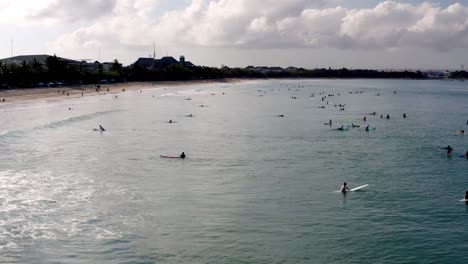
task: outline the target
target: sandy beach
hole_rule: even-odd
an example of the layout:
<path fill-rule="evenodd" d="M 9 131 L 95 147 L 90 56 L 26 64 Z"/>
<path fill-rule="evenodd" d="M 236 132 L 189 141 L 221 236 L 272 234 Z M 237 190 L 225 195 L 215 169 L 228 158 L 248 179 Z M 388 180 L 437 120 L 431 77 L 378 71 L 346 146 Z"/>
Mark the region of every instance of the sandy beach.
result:
<path fill-rule="evenodd" d="M 132 82 L 108 84 L 100 84 L 100 88 L 99 92 L 96 91 L 97 85 L 65 86 L 60 87 L 26 88 L 0 89 L 0 106 L 4 98 L 4 103 L 18 102 L 23 101 L 41 99 L 75 98 L 85 96 L 90 96 L 108 94 L 115 94 L 127 91 L 131 91 L 148 89 L 162 87 L 170 87 L 196 85 L 216 83 L 235 83 L 245 81 L 245 79 L 211 79 L 209 80 L 170 81 L 148 82 Z"/>

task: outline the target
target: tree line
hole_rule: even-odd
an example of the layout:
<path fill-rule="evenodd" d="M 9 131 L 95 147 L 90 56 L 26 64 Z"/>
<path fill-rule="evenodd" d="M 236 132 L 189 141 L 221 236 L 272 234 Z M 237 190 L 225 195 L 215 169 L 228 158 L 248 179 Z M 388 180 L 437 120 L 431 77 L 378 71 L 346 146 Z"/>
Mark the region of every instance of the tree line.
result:
<path fill-rule="evenodd" d="M 400 71 L 354 70 L 344 68 L 340 69 L 323 68 L 319 69 L 290 68 L 279 70 L 259 70 L 252 67 L 244 68 L 234 68 L 224 67 L 220 68 L 195 66 L 190 68 L 175 64 L 159 69 L 148 69 L 141 67 L 137 64 L 124 67 L 115 59 L 109 70 L 105 70 L 102 64 L 98 63 L 96 67 L 90 68 L 81 63 L 70 63 L 55 56 L 47 57 L 45 65 L 36 60 L 29 63 L 25 61 L 19 65 L 5 63 L 0 61 L 0 87 L 7 88 L 22 87 L 20 88 L 59 85 L 66 85 L 97 84 L 103 82 L 154 81 L 181 80 L 234 78 L 399 78 L 422 79 L 427 77 L 422 72 Z"/>

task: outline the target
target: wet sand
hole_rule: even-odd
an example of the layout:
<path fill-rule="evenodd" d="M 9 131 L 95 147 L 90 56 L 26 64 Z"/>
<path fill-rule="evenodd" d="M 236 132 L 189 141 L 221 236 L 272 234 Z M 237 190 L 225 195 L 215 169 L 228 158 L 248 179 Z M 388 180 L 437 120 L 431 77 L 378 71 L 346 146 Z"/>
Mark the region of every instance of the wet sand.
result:
<path fill-rule="evenodd" d="M 89 96 L 107 94 L 115 94 L 123 92 L 123 88 L 126 91 L 131 91 L 162 87 L 198 85 L 202 84 L 221 83 L 234 83 L 243 81 L 245 79 L 214 79 L 210 80 L 200 80 L 178 81 L 143 82 L 133 82 L 109 84 L 100 84 L 100 88 L 99 92 L 96 91 L 97 85 L 66 86 L 60 87 L 28 88 L 0 89 L 0 105 L 5 98 L 5 103 L 17 102 L 22 101 L 41 99 L 75 98 L 85 96 Z"/>

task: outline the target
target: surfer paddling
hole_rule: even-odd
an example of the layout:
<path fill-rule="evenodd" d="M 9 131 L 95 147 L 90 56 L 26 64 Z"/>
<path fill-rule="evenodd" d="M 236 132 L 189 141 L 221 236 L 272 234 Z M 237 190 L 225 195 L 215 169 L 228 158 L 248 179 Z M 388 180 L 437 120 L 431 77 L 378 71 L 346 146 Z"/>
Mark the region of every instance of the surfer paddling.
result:
<path fill-rule="evenodd" d="M 345 193 L 348 191 L 349 191 L 351 190 L 347 187 L 347 183 L 345 182 L 344 182 L 340 190 L 340 192 Z"/>

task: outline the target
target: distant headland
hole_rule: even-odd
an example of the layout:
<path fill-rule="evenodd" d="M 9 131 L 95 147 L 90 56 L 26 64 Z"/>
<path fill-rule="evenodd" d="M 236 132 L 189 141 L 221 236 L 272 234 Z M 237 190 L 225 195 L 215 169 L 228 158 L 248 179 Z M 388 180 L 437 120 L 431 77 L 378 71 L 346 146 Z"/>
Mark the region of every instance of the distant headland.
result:
<path fill-rule="evenodd" d="M 111 62 L 87 61 L 81 61 L 64 58 L 53 55 L 24 55 L 0 59 L 0 88 L 24 88 L 70 86 L 93 84 L 99 84 L 144 81 L 198 80 L 211 79 L 234 78 L 381 78 L 404 79 L 463 79 L 468 78 L 468 73 L 464 71 L 432 71 L 349 69 L 343 68 L 339 69 L 325 68 L 308 69 L 293 67 L 281 68 L 283 67 L 250 66 L 243 68 L 231 68 L 224 65 L 220 68 L 203 66 L 198 66 L 186 60 L 184 56 L 180 56 L 179 60 L 168 56 L 157 59 L 155 57 L 139 58 L 132 64 L 124 67 L 117 59 Z"/>

